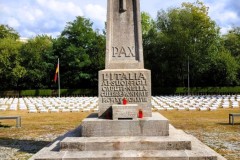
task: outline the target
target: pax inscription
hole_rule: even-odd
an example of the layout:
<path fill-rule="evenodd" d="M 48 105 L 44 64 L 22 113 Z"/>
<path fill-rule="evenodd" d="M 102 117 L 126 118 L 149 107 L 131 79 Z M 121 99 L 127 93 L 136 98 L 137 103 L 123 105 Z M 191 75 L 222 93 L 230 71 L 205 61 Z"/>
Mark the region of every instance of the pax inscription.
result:
<path fill-rule="evenodd" d="M 134 47 L 133 46 L 131 47 L 125 47 L 121 46 L 123 47 L 112 47 L 112 57 L 134 57 L 136 56 L 134 51 Z"/>

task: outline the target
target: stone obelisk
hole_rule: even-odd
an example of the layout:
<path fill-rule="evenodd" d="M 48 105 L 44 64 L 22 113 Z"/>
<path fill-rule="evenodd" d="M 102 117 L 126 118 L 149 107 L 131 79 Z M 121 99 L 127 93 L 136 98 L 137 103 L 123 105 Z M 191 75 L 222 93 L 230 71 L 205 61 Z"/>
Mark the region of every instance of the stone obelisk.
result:
<path fill-rule="evenodd" d="M 99 117 L 103 118 L 110 114 L 111 110 L 111 106 L 115 104 L 121 104 L 123 98 L 125 97 L 130 104 L 137 104 L 139 109 L 143 110 L 143 117 L 152 117 L 151 106 L 151 71 L 144 69 L 143 51 L 142 42 L 141 16 L 140 13 L 140 4 L 139 0 L 108 0 L 107 25 L 106 59 L 105 62 L 105 70 L 99 71 L 99 91 L 98 89 L 99 97 Z"/>

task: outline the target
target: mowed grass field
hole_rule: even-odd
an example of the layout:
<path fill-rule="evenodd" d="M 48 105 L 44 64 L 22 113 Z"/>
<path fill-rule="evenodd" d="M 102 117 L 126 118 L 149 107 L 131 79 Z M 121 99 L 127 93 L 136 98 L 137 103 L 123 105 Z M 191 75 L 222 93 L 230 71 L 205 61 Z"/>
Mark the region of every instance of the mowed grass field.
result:
<path fill-rule="evenodd" d="M 171 121 L 169 122 L 176 128 L 181 129 L 188 133 L 193 135 L 210 147 L 222 155 L 229 160 L 240 160 L 240 117 L 235 117 L 235 125 L 229 125 L 229 113 L 240 113 L 240 109 L 219 109 L 215 111 L 165 111 L 159 112 Z"/>
<path fill-rule="evenodd" d="M 5 159 L 13 159 L 24 160 L 29 158 L 35 153 L 55 139 L 59 136 L 69 131 L 74 129 L 81 124 L 81 121 L 91 113 L 82 112 L 64 113 L 29 113 L 26 111 L 5 111 L 0 113 L 1 116 L 11 116 L 16 115 L 21 116 L 22 122 L 22 128 L 15 128 L 16 123 L 15 120 L 0 120 L 0 160 Z"/>
<path fill-rule="evenodd" d="M 5 111 L 0 113 L 1 116 L 18 115 L 22 117 L 22 128 L 15 128 L 16 120 L 0 120 L 0 160 L 3 154 L 7 154 L 8 159 L 19 159 L 23 160 L 31 157 L 35 153 L 59 136 L 75 128 L 80 125 L 82 120 L 91 113 L 78 112 L 76 113 L 37 113 L 31 114 L 25 111 Z M 216 111 L 162 111 L 160 113 L 169 119 L 171 124 L 175 127 L 195 136 L 209 146 L 229 160 L 240 160 L 240 117 L 236 118 L 234 126 L 228 124 L 228 113 L 240 113 L 240 109 L 219 109 Z"/>

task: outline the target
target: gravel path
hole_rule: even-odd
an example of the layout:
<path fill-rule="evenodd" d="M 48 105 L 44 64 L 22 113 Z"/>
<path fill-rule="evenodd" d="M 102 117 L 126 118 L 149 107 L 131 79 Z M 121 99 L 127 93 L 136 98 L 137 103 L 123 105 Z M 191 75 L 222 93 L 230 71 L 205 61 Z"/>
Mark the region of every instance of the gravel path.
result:
<path fill-rule="evenodd" d="M 223 155 L 226 159 L 231 160 L 240 160 L 240 133 L 229 133 L 225 132 L 221 133 L 213 132 L 210 133 L 206 132 L 202 133 L 190 131 L 185 131 L 189 134 L 191 134 L 193 135 L 203 142 L 203 143 L 207 145 L 213 149 L 218 152 L 218 151 L 222 150 L 220 151 L 226 154 Z M 235 138 L 229 138 L 231 137 L 237 137 Z"/>
<path fill-rule="evenodd" d="M 24 160 L 28 159 L 37 152 L 59 136 L 60 135 L 56 135 L 46 134 L 45 136 L 39 137 L 35 139 L 27 139 L 27 137 L 24 137 L 24 139 L 17 140 L 11 139 L 0 139 L 0 160 Z"/>

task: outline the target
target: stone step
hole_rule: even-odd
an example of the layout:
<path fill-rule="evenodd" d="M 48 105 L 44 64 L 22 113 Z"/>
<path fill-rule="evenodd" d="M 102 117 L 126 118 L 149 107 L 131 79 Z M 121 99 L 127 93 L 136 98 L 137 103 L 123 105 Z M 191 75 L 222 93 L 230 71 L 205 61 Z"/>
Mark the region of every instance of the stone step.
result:
<path fill-rule="evenodd" d="M 165 140 L 176 140 L 181 141 L 185 140 L 187 141 L 191 140 L 191 150 L 152 150 L 151 145 L 147 146 L 146 150 L 121 150 L 115 151 L 111 150 L 99 151 L 66 151 L 65 149 L 61 149 L 61 142 L 68 141 L 66 140 L 70 137 L 80 138 L 75 136 L 75 134 L 79 133 L 79 130 L 74 131 L 73 133 L 64 135 L 62 138 L 58 139 L 50 145 L 44 148 L 33 156 L 30 160 L 72 160 L 110 160 L 114 159 L 119 160 L 227 160 L 220 155 L 191 135 L 185 133 L 184 131 L 175 129 L 171 124 L 169 127 L 169 133 L 170 133 L 169 137 L 170 139 L 166 138 L 169 136 L 154 137 L 160 144 L 160 139 L 165 137 Z M 105 141 L 100 139 L 103 137 L 94 137 L 100 141 Z M 145 137 L 148 140 L 153 137 Z M 114 138 L 120 138 L 119 136 Z M 133 138 L 131 137 L 125 137 L 128 138 Z M 96 146 L 99 144 L 95 144 Z M 74 139 L 71 140 L 74 141 Z M 122 140 L 125 141 L 127 140 Z"/>
<path fill-rule="evenodd" d="M 168 137 L 162 136 L 164 137 L 79 137 L 75 138 L 71 137 L 68 137 L 61 141 L 60 146 L 61 150 L 72 151 L 108 151 L 127 150 L 191 150 L 191 141 L 188 139 L 183 137 L 181 140 L 177 138 L 173 137 Z"/>
<path fill-rule="evenodd" d="M 45 155 L 40 159 L 43 160 L 44 159 L 59 160 L 61 159 L 68 160 L 114 160 L 112 159 L 121 160 L 217 160 L 217 156 L 213 154 L 206 152 L 204 152 L 204 154 L 200 152 L 186 150 L 176 151 L 163 151 L 155 150 L 139 151 L 135 151 L 129 150 L 131 151 L 80 151 L 82 152 L 70 151 L 62 152 L 62 157 L 54 156 L 49 157 L 49 155 Z M 36 158 L 35 160 L 40 160 Z"/>

